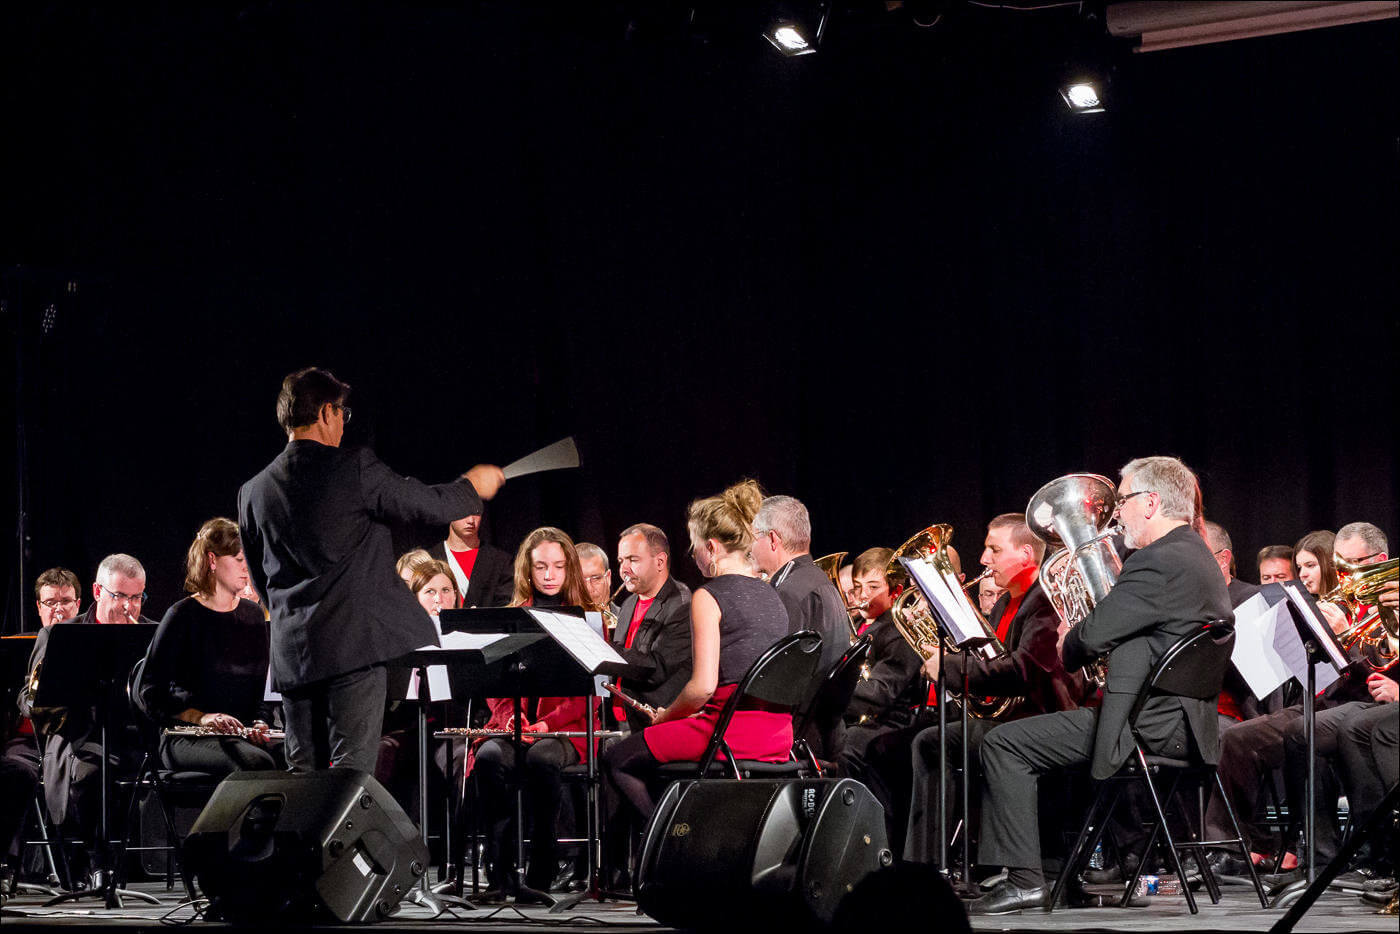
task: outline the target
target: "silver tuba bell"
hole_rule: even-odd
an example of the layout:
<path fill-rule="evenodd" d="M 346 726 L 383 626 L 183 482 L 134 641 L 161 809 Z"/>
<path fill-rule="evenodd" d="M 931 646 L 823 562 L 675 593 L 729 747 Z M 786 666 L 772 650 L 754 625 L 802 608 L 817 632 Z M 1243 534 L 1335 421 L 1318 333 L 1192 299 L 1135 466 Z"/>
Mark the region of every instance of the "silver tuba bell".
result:
<path fill-rule="evenodd" d="M 1065 626 L 1071 628 L 1081 622 L 1116 583 L 1121 567 L 1121 560 L 1112 541 L 1118 530 L 1110 527 L 1116 504 L 1116 487 L 1107 477 L 1091 474 L 1070 474 L 1045 484 L 1029 501 L 1024 518 L 1032 532 L 1057 550 L 1044 561 L 1039 573 L 1040 582 Z M 1102 688 L 1106 675 L 1106 664 L 1101 660 L 1086 667 L 1086 674 Z"/>

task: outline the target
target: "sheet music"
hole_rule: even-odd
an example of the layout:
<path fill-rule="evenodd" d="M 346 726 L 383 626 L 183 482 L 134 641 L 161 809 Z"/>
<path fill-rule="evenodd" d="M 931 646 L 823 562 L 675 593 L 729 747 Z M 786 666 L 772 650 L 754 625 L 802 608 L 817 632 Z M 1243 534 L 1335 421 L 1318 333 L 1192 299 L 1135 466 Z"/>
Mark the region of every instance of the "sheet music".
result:
<path fill-rule="evenodd" d="M 533 618 L 574 658 L 586 669 L 592 673 L 599 665 L 606 662 L 625 663 L 625 659 L 607 642 L 594 632 L 587 620 L 573 615 L 535 608 L 526 608 Z"/>
<path fill-rule="evenodd" d="M 1310 596 L 1298 581 L 1283 582 L 1284 589 L 1293 605 L 1297 608 L 1308 627 L 1313 632 L 1314 638 L 1323 651 L 1324 657 L 1335 669 L 1342 670 L 1349 666 L 1350 661 L 1338 646 L 1329 624 L 1309 598 Z M 1316 678 L 1318 689 L 1322 690 L 1322 676 L 1320 668 Z"/>
<path fill-rule="evenodd" d="M 1306 664 L 1305 651 L 1284 600 L 1271 606 L 1262 594 L 1256 593 L 1234 610 L 1236 639 L 1232 650 L 1231 661 L 1257 699 L 1261 700 L 1301 671 L 1306 678 L 1306 670 L 1296 664 L 1299 658 Z"/>
<path fill-rule="evenodd" d="M 931 609 L 949 631 L 958 645 L 985 638 L 981 625 L 968 615 L 964 607 L 952 594 L 950 586 L 925 558 L 910 559 L 900 558 L 901 562 L 910 574 L 912 579 L 928 601 Z"/>
<path fill-rule="evenodd" d="M 417 651 L 432 651 L 474 649 L 481 649 L 505 637 L 505 634 L 482 634 L 456 631 L 442 634 L 440 618 L 432 616 L 433 623 L 439 634 L 440 645 L 425 645 Z M 428 666 L 428 698 L 432 701 L 444 701 L 452 698 L 447 667 L 442 665 Z M 412 672 L 406 696 L 406 700 L 417 700 L 419 696 L 419 669 L 414 668 Z"/>

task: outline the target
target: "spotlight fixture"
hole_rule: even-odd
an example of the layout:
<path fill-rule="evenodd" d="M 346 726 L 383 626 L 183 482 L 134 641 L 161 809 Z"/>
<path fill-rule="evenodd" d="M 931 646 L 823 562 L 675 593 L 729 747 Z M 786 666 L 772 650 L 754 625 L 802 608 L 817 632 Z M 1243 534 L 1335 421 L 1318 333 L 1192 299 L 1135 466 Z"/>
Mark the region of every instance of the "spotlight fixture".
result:
<path fill-rule="evenodd" d="M 1105 111 L 1101 93 L 1095 83 L 1085 80 L 1081 80 L 1065 84 L 1060 88 L 1060 93 L 1066 104 L 1072 112 L 1085 114 L 1092 113 L 1100 113 Z"/>
<path fill-rule="evenodd" d="M 822 43 L 832 7 L 830 0 L 808 5 L 791 3 L 777 3 L 771 23 L 764 33 L 765 39 L 784 57 L 793 57 L 817 53 Z"/>
<path fill-rule="evenodd" d="M 765 37 L 779 52 L 788 57 L 810 54 L 817 52 L 815 44 L 809 41 L 796 23 L 789 21 L 781 21 L 772 25 L 765 33 Z"/>

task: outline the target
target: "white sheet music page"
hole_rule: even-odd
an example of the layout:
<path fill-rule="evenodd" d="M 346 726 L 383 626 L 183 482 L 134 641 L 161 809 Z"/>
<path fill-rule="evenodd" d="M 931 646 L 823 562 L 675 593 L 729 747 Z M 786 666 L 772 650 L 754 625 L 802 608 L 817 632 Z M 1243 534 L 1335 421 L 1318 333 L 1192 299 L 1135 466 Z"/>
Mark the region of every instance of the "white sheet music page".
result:
<path fill-rule="evenodd" d="M 1323 657 L 1339 670 L 1347 667 L 1350 661 L 1340 649 L 1331 631 L 1330 625 L 1311 601 L 1299 582 L 1289 581 L 1282 583 L 1286 593 L 1314 634 L 1314 638 L 1323 651 Z M 1322 690 L 1322 669 L 1319 669 L 1317 676 L 1318 689 Z"/>
<path fill-rule="evenodd" d="M 952 594 L 950 586 L 928 561 L 922 558 L 901 560 L 917 586 L 929 602 L 931 608 L 954 636 L 957 644 L 961 645 L 971 640 L 984 638 L 983 630 L 976 620 L 969 617 L 962 605 Z"/>
<path fill-rule="evenodd" d="M 599 636 L 584 618 L 537 608 L 526 608 L 535 620 L 589 672 L 593 672 L 601 664 L 607 662 L 624 663 L 625 659 L 606 641 Z"/>
<path fill-rule="evenodd" d="M 1301 671 L 1306 678 L 1306 670 L 1298 664 L 1306 665 L 1306 654 L 1284 600 L 1271 606 L 1262 594 L 1256 593 L 1234 609 L 1236 638 L 1230 659 L 1255 696 L 1261 700 Z"/>

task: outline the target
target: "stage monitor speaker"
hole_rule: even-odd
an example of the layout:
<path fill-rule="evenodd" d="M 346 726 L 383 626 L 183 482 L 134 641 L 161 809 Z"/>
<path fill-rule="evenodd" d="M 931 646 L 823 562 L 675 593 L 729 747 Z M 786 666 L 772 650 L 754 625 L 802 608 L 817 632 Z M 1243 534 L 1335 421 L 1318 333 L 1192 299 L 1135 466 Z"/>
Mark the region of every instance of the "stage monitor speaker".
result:
<path fill-rule="evenodd" d="M 830 924 L 841 901 L 866 876 L 892 863 L 881 806 L 865 786 L 849 778 L 771 781 L 751 779 L 674 783 L 665 792 L 647 829 L 638 868 L 638 904 L 653 919 L 675 927 L 704 929 L 779 924 L 785 929 Z"/>
<path fill-rule="evenodd" d="M 417 828 L 387 791 L 369 773 L 337 768 L 310 773 L 275 771 L 234 772 L 220 784 L 195 823 L 184 845 L 184 859 L 210 904 L 209 918 L 239 923 L 265 923 L 271 920 L 366 922 L 386 918 L 427 869 L 428 855 Z"/>

